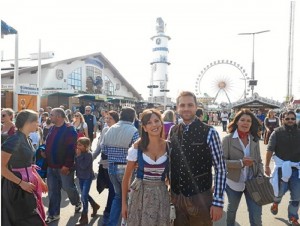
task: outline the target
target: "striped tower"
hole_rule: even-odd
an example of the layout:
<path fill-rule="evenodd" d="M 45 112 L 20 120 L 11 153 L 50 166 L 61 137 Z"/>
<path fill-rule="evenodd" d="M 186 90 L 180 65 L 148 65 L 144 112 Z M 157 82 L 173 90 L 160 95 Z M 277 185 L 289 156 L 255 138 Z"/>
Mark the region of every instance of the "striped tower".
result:
<path fill-rule="evenodd" d="M 167 105 L 172 101 L 167 96 L 168 91 L 169 93 L 168 86 L 168 67 L 170 64 L 168 61 L 168 42 L 171 38 L 165 34 L 166 25 L 162 19 L 163 18 L 157 18 L 156 23 L 157 23 L 156 28 L 157 34 L 150 39 L 153 41 L 153 50 L 152 48 L 153 56 L 153 61 L 149 64 L 151 64 L 151 75 L 150 86 L 147 87 L 150 88 L 150 96 L 149 101 L 153 103 L 157 103 L 163 105 L 165 110 Z"/>

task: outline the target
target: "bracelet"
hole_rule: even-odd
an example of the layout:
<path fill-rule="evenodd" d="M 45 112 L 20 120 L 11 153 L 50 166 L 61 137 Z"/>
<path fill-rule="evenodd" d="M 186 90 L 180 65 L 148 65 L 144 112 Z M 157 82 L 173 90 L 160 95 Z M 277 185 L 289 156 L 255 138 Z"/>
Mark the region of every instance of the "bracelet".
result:
<path fill-rule="evenodd" d="M 19 183 L 16 185 L 20 185 L 22 181 L 22 178 Z"/>
<path fill-rule="evenodd" d="M 266 168 L 270 168 L 270 166 L 265 166 Z"/>

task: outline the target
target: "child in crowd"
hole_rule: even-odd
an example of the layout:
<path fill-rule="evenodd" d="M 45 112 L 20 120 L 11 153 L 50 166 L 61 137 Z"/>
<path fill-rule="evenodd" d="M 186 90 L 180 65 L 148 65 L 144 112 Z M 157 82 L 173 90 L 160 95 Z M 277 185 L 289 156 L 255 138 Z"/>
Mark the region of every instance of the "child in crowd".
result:
<path fill-rule="evenodd" d="M 79 180 L 80 187 L 81 191 L 81 200 L 83 204 L 83 210 L 80 218 L 76 226 L 84 225 L 88 224 L 88 215 L 87 217 L 88 209 L 88 203 L 89 201 L 93 209 L 93 213 L 91 214 L 91 218 L 92 217 L 96 216 L 97 211 L 100 207 L 93 199 L 89 194 L 90 188 L 92 181 L 95 177 L 93 170 L 93 159 L 92 154 L 90 150 L 91 143 L 89 138 L 85 137 L 82 137 L 77 140 L 76 156 L 75 161 L 76 174 Z"/>

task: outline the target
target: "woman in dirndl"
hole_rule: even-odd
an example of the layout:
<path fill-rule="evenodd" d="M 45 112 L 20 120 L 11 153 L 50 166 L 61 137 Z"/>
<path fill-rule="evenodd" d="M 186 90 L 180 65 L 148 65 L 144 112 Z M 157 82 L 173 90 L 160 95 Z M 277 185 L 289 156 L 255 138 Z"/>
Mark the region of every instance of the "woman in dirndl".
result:
<path fill-rule="evenodd" d="M 2 144 L 1 151 L 1 164 L 2 186 L 2 218 L 1 225 L 10 226 L 46 226 L 45 219 L 45 213 L 42 201 L 42 192 L 47 192 L 48 190 L 47 186 L 38 174 L 35 168 L 32 164 L 35 150 L 29 138 L 29 133 L 36 131 L 38 124 L 38 116 L 36 112 L 29 110 L 23 110 L 18 113 L 15 124 L 18 130 L 14 135 L 10 137 Z M 28 216 L 24 217 L 24 219 L 20 219 L 13 205 L 13 200 L 11 196 L 12 192 L 10 188 L 14 186 L 18 186 L 26 192 L 33 193 L 36 200 L 36 209 Z"/>
<path fill-rule="evenodd" d="M 143 112 L 141 117 L 142 127 L 142 134 L 140 139 L 128 150 L 127 165 L 123 179 L 122 186 L 122 217 L 127 220 L 127 226 L 165 226 L 170 225 L 170 201 L 165 179 L 168 172 L 168 164 L 167 143 L 163 136 L 163 123 L 160 112 L 155 109 L 148 109 Z M 137 174 L 135 179 L 131 185 L 130 184 L 132 173 L 136 167 L 136 163 L 138 163 Z M 130 190 L 128 202 L 128 207 L 127 204 L 127 199 L 129 190 Z"/>

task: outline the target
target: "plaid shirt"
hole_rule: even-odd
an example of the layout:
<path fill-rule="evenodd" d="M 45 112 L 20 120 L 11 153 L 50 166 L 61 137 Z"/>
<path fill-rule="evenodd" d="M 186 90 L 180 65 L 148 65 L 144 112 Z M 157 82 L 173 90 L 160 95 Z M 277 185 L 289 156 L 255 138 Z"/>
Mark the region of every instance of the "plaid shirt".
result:
<path fill-rule="evenodd" d="M 136 142 L 139 138 L 139 133 L 140 132 L 136 131 L 133 136 L 131 142 L 127 148 L 123 148 L 110 146 L 104 145 L 102 147 L 103 153 L 107 155 L 108 157 L 108 162 L 111 163 L 127 163 L 127 159 L 126 158 L 128 154 L 128 150 L 131 145 Z"/>
<path fill-rule="evenodd" d="M 223 207 L 224 205 L 224 192 L 226 184 L 226 166 L 225 161 L 223 157 L 223 150 L 221 144 L 219 135 L 215 129 L 211 128 L 208 135 L 207 140 L 207 142 L 212 151 L 212 158 L 214 169 L 215 176 L 214 187 L 213 202 L 211 203 L 215 206 L 218 206 Z"/>

